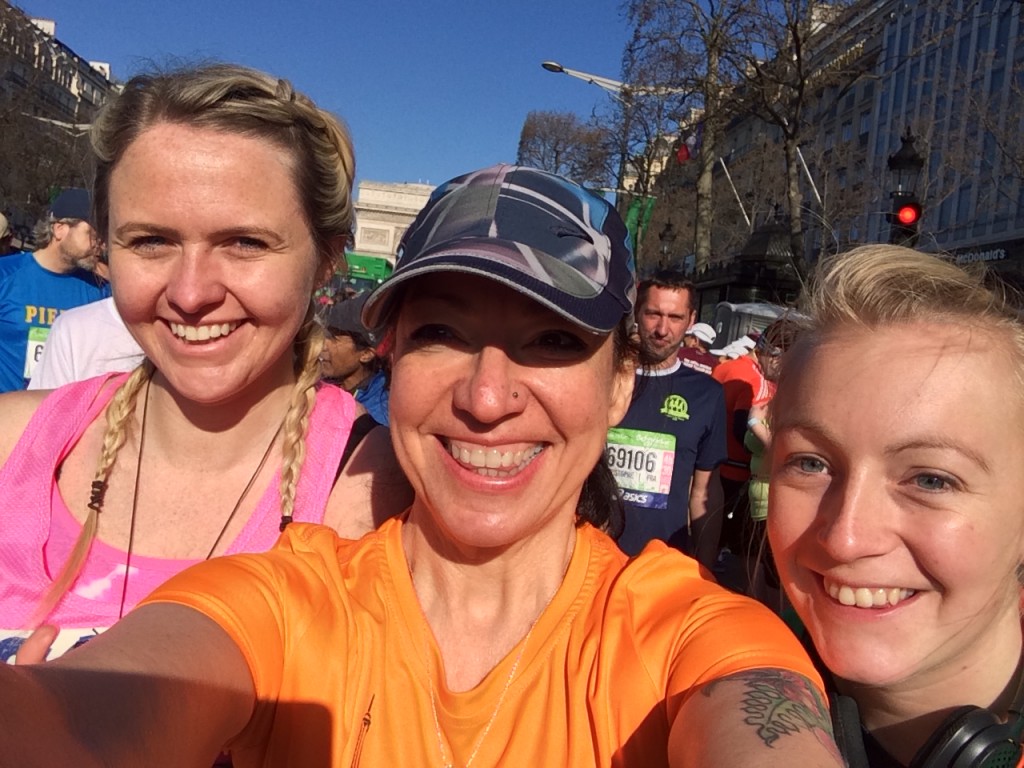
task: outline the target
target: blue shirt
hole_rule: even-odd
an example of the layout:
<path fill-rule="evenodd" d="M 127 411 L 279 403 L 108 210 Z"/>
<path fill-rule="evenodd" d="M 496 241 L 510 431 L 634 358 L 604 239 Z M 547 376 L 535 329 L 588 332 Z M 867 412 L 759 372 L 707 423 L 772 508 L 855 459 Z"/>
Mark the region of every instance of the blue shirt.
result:
<path fill-rule="evenodd" d="M 634 399 L 623 421 L 608 433 L 607 455 L 608 463 L 622 491 L 626 512 L 624 533 L 618 540 L 619 547 L 629 555 L 637 555 L 650 540 L 658 538 L 681 550 L 687 548 L 690 483 L 695 470 L 711 471 L 726 459 L 726 416 L 723 387 L 713 377 L 678 364 L 672 369 L 637 375 Z"/>
<path fill-rule="evenodd" d="M 100 288 L 93 273 L 78 269 L 68 273 L 54 273 L 42 267 L 30 252 L 21 252 L 0 258 L 0 393 L 25 388 L 41 355 L 51 325 L 60 312 L 110 296 L 109 284 Z"/>
<path fill-rule="evenodd" d="M 383 371 L 379 371 L 369 379 L 364 387 L 359 388 L 353 393 L 355 400 L 363 406 L 371 417 L 380 425 L 389 426 L 389 417 L 388 412 L 389 394 L 385 384 L 385 375 Z"/>

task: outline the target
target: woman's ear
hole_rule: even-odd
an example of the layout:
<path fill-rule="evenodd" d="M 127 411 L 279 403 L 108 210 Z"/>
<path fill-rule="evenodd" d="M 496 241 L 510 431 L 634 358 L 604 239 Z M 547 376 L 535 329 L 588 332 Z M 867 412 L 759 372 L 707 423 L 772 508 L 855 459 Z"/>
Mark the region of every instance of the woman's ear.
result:
<path fill-rule="evenodd" d="M 629 356 L 625 356 L 614 375 L 609 412 L 609 426 L 615 426 L 623 419 L 631 403 L 635 380 L 635 361 Z"/>

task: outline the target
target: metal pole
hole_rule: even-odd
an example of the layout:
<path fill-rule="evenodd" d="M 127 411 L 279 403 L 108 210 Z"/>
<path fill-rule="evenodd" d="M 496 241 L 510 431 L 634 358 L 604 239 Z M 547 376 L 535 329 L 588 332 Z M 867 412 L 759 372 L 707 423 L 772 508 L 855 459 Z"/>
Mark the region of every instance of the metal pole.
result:
<path fill-rule="evenodd" d="M 817 187 L 810 173 L 799 145 L 796 149 L 797 155 L 812 190 L 815 198 L 819 206 L 823 206 L 823 202 Z"/>
<path fill-rule="evenodd" d="M 719 161 L 725 173 L 727 179 L 744 219 L 747 224 L 748 228 L 752 230 L 752 224 L 743 204 L 736 188 L 735 187 L 729 171 L 723 157 L 719 156 Z"/>

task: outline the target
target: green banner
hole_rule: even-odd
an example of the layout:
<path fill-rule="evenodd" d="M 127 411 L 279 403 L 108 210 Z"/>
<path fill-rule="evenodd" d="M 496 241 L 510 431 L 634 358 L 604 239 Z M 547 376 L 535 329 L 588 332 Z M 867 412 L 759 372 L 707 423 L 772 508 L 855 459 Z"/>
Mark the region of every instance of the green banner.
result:
<path fill-rule="evenodd" d="M 651 219 L 656 198 L 652 196 L 636 196 L 631 199 L 625 219 L 626 226 L 629 233 L 634 255 L 638 250 L 637 246 L 647 229 Z"/>

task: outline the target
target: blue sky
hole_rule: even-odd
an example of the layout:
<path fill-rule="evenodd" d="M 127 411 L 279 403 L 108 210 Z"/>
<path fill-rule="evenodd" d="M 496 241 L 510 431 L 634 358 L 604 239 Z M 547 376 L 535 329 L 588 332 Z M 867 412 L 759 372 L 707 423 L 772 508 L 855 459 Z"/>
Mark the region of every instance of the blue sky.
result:
<path fill-rule="evenodd" d="M 628 30 L 620 14 L 620 0 L 367 0 L 283 0 L 13 0 L 28 15 L 56 20 L 57 37 L 85 59 L 110 62 L 115 78 L 123 80 L 152 63 L 163 65 L 175 59 L 194 61 L 213 58 L 252 66 L 287 78 L 319 104 L 346 119 L 356 143 L 358 180 L 438 183 L 466 171 L 501 161 L 514 161 L 522 122 L 530 110 L 573 111 L 586 118 L 594 108 L 606 109 L 609 96 L 595 86 L 567 76 L 543 71 L 539 62 L 552 58 L 566 67 L 617 79 Z"/>

